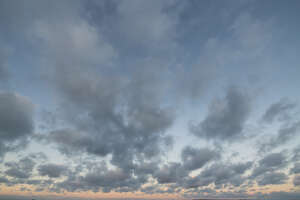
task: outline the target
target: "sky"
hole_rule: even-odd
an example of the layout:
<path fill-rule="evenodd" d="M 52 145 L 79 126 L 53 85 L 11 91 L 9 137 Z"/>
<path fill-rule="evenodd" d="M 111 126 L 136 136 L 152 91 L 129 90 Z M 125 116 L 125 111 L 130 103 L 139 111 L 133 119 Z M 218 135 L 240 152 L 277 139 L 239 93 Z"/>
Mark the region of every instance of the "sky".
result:
<path fill-rule="evenodd" d="M 300 69 L 299 54 L 300 50 L 299 1 L 259 0 L 220 1 L 214 0 L 190 1 L 168 0 L 108 0 L 96 1 L 63 0 L 59 1 L 39 0 L 18 1 L 0 0 L 0 200 L 19 199 L 160 199 L 225 198 L 241 198 L 279 200 L 300 200 Z"/>

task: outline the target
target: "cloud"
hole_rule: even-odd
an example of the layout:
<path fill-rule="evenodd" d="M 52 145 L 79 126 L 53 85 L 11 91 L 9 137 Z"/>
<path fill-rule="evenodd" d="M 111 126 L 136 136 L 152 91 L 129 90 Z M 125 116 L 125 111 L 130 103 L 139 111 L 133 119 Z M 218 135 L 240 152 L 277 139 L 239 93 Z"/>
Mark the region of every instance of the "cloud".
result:
<path fill-rule="evenodd" d="M 290 169 L 290 173 L 293 174 L 299 174 L 300 172 L 300 163 L 295 163 L 293 168 Z"/>
<path fill-rule="evenodd" d="M 170 163 L 167 165 L 165 165 L 153 174 L 153 177 L 157 179 L 158 182 L 162 184 L 169 183 L 175 183 L 179 181 L 179 180 L 183 178 L 187 175 L 187 171 L 184 169 L 180 163 L 176 163 L 172 162 L 174 163 Z"/>
<path fill-rule="evenodd" d="M 29 178 L 32 174 L 33 169 L 36 163 L 31 159 L 27 157 L 26 157 L 17 162 L 9 162 L 5 163 L 5 166 L 9 168 L 5 171 L 5 173 L 6 175 L 11 177 L 21 179 L 25 179 Z"/>
<path fill-rule="evenodd" d="M 190 110 L 202 104 L 199 97 L 219 72 L 220 77 L 217 84 L 223 84 L 226 78 L 242 84 L 240 74 L 259 73 L 256 67 L 248 71 L 242 64 L 257 66 L 256 58 L 265 56 L 264 51 L 274 32 L 269 30 L 269 24 L 255 18 L 249 13 L 243 14 L 243 10 L 230 13 L 226 8 L 236 7 L 236 2 L 226 6 L 222 3 L 213 8 L 205 3 L 170 1 L 137 1 L 77 1 L 45 2 L 33 1 L 17 4 L 6 1 L 0 1 L 0 39 L 17 49 L 17 54 L 11 64 L 29 66 L 23 68 L 7 69 L 7 55 L 0 50 L 0 81 L 7 81 L 11 71 L 16 74 L 14 86 L 23 93 L 32 95 L 41 107 L 48 106 L 49 110 L 45 119 L 35 118 L 32 104 L 25 98 L 13 93 L 0 93 L 0 157 L 31 142 L 34 151 L 36 142 L 53 147 L 65 156 L 66 160 L 74 165 L 67 168 L 67 164 L 47 164 L 44 155 L 32 155 L 17 162 L 6 162 L 0 180 L 8 186 L 19 184 L 26 184 L 35 187 L 36 192 L 44 191 L 54 192 L 73 191 L 116 192 L 179 193 L 182 189 L 194 192 L 215 194 L 222 188 L 235 189 L 238 194 L 244 194 L 248 178 L 245 174 L 253 165 L 253 161 L 237 163 L 221 160 L 221 152 L 213 148 L 197 148 L 186 146 L 181 153 L 181 161 L 166 162 L 169 155 L 166 151 L 172 140 L 169 131 L 178 117 L 186 118 L 178 115 L 186 105 Z M 249 96 L 240 89 L 233 87 L 227 89 L 224 98 L 214 100 L 205 118 L 189 130 L 197 137 L 219 143 L 238 141 L 246 135 L 245 131 L 251 108 Z M 287 159 L 280 153 L 265 156 L 254 168 L 250 185 L 256 180 L 262 185 L 272 182 L 279 184 L 285 180 L 284 176 L 277 171 L 286 167 Z M 290 103 L 283 100 L 269 108 L 263 116 L 264 120 L 270 122 L 280 119 L 294 107 Z M 269 146 L 279 146 L 292 138 L 298 129 L 296 123 L 281 127 L 277 138 L 271 141 Z M 32 88 L 19 85 L 25 81 L 24 74 L 43 75 L 43 83 Z M 217 30 L 204 30 L 203 27 L 216 27 L 211 21 L 211 14 L 198 16 L 200 6 L 204 12 L 212 9 L 219 16 L 213 21 L 218 21 Z M 38 140 L 30 141 L 35 126 L 34 120 L 47 124 L 45 129 L 38 129 L 35 135 Z M 201 38 L 187 37 L 187 32 L 201 35 Z M 46 84 L 45 96 L 38 92 Z M 295 165 L 290 173 L 297 173 L 299 167 Z M 185 104 L 191 100 L 197 100 L 196 105 Z M 230 29 L 221 30 L 224 25 Z M 32 71 L 31 65 L 38 66 Z M 211 183 L 215 190 L 208 188 Z M 227 154 L 232 149 L 224 149 Z M 193 22 L 186 20 L 193 18 Z"/>
<path fill-rule="evenodd" d="M 37 20 L 33 28 L 33 36 L 42 42 L 42 50 L 47 56 L 47 63 L 53 70 L 48 74 L 51 86 L 54 90 L 59 103 L 60 121 L 64 123 L 64 127 L 50 127 L 49 133 L 37 135 L 44 141 L 54 143 L 61 153 L 74 157 L 79 154 L 85 154 L 102 158 L 109 158 L 109 163 L 126 175 L 133 172 L 137 179 L 129 174 L 126 181 L 131 181 L 135 184 L 129 184 L 128 188 L 136 188 L 135 183 L 145 181 L 147 175 L 141 173 L 145 160 L 151 161 L 159 158 L 169 137 L 165 132 L 173 123 L 175 115 L 172 109 L 163 105 L 161 89 L 164 85 L 157 67 L 150 62 L 143 61 L 128 69 L 128 73 L 119 73 L 121 69 L 114 65 L 114 59 L 118 54 L 100 27 L 96 26 L 85 18 L 81 18 L 78 11 L 74 11 L 75 17 L 62 20 L 44 18 Z M 81 179 L 95 190 L 101 187 L 105 190 L 117 189 L 118 185 L 109 186 L 99 182 L 106 175 L 101 175 L 97 181 L 95 176 L 86 176 Z M 81 178 L 77 177 L 70 180 L 70 191 L 74 188 L 86 188 L 81 184 L 77 184 L 73 181 Z M 117 8 L 121 11 L 134 8 L 125 4 Z M 132 13 L 126 11 L 126 16 Z M 159 20 L 153 23 L 160 23 Z M 113 183 L 108 181 L 107 184 Z"/>
<path fill-rule="evenodd" d="M 113 34 L 119 33 L 115 37 L 119 43 L 118 45 L 122 44 L 130 48 L 126 49 L 134 49 L 138 48 L 142 51 L 148 51 L 153 52 L 154 49 L 160 51 L 164 49 L 168 49 L 170 46 L 175 47 L 176 27 L 178 19 L 179 13 L 176 8 L 176 1 L 153 1 L 150 3 L 146 1 L 137 1 L 135 0 L 129 3 L 121 1 L 115 4 L 115 15 L 111 17 L 116 21 L 115 26 L 107 25 L 114 30 Z M 123 41 L 118 38 L 122 35 Z M 168 8 L 172 7 L 172 10 L 168 9 Z"/>
<path fill-rule="evenodd" d="M 109 192 L 113 190 L 136 191 L 148 179 L 141 179 L 138 177 L 133 177 L 133 173 L 125 171 L 119 168 L 113 169 L 108 168 L 105 162 L 101 162 L 94 165 L 87 169 L 84 175 L 80 175 L 77 173 L 71 172 L 64 181 L 57 183 L 53 189 L 59 192 L 66 190 L 71 192 L 78 191 L 86 191 L 90 190 L 94 192 L 102 191 L 103 192 Z"/>
<path fill-rule="evenodd" d="M 123 186 L 130 187 L 130 182 L 132 182 L 132 180 L 130 174 L 126 173 L 122 170 L 120 169 L 116 169 L 118 170 L 108 170 L 99 174 L 98 172 L 93 173 L 89 173 L 84 177 L 82 179 L 83 183 L 93 188 L 93 192 L 99 190 L 96 188 L 102 187 L 102 191 L 107 192 L 108 192 L 113 188 L 115 188 Z"/>
<path fill-rule="evenodd" d="M 1 85 L 9 80 L 10 76 L 10 74 L 8 68 L 7 60 L 9 52 L 9 50 L 10 49 L 6 48 L 1 47 L 0 50 L 0 81 Z"/>
<path fill-rule="evenodd" d="M 211 161 L 220 158 L 220 153 L 214 150 L 211 150 L 206 148 L 198 149 L 191 147 L 186 147 L 182 150 L 181 157 L 183 164 L 183 168 L 190 171 L 195 170 L 201 168 L 206 164 Z"/>
<path fill-rule="evenodd" d="M 5 177 L 0 177 L 0 184 L 3 183 L 8 183 L 10 181 Z"/>
<path fill-rule="evenodd" d="M 262 186 L 271 184 L 274 185 L 283 184 L 288 180 L 288 176 L 286 174 L 278 172 L 269 172 L 267 173 L 266 173 L 260 177 L 257 181 L 258 185 Z"/>
<path fill-rule="evenodd" d="M 0 95 L 0 127 L 1 125 L 0 136 L 1 139 L 0 144 L 0 156 L 2 156 L 8 151 L 18 148 L 24 148 L 26 138 L 32 134 L 34 129 L 33 114 L 33 104 L 26 98 L 16 94 L 12 93 L 5 93 L 1 92 Z"/>
<path fill-rule="evenodd" d="M 210 107 L 209 113 L 203 121 L 197 125 L 193 125 L 190 129 L 192 133 L 196 136 L 200 138 L 204 138 L 209 140 L 226 141 L 230 142 L 238 139 L 242 137 L 243 133 L 244 125 L 248 117 L 250 110 L 250 100 L 248 96 L 241 91 L 236 88 L 232 87 L 227 90 L 227 94 L 223 100 L 216 100 Z"/>
<path fill-rule="evenodd" d="M 287 166 L 287 158 L 283 151 L 279 153 L 271 153 L 267 155 L 258 162 L 259 164 L 253 171 L 251 177 L 256 177 L 262 175 L 267 172 L 271 172 L 275 170 L 281 169 Z"/>
<path fill-rule="evenodd" d="M 267 109 L 262 117 L 262 120 L 268 123 L 272 123 L 275 119 L 279 118 L 280 119 L 285 119 L 288 117 L 289 111 L 290 111 L 296 107 L 296 104 L 291 102 L 286 99 L 282 99 L 278 102 L 273 104 Z"/>
<path fill-rule="evenodd" d="M 297 146 L 293 149 L 293 160 L 296 161 L 300 161 L 300 146 L 299 145 Z"/>
<path fill-rule="evenodd" d="M 287 125 L 282 125 L 282 126 L 278 131 L 277 135 L 272 137 L 269 141 L 265 141 L 260 143 L 260 148 L 259 150 L 263 152 L 269 151 L 275 148 L 283 145 L 294 138 L 298 132 L 300 128 L 300 121 L 296 121 L 298 122 L 290 123 Z"/>
<path fill-rule="evenodd" d="M 45 165 L 40 165 L 38 168 L 39 174 L 42 176 L 47 176 L 51 178 L 57 178 L 63 175 L 64 175 L 65 172 L 67 172 L 67 167 L 63 165 L 51 164 L 43 164 Z"/>
<path fill-rule="evenodd" d="M 246 177 L 242 176 L 245 172 L 247 170 L 252 166 L 251 162 L 242 163 L 230 164 L 221 163 L 219 162 L 220 163 L 215 163 L 210 166 L 205 168 L 200 174 L 194 177 L 188 177 L 184 180 L 183 185 L 186 188 L 196 188 L 206 186 L 213 183 L 217 187 L 224 185 L 225 186 L 229 184 L 230 185 L 236 186 L 236 187 L 241 185 L 246 181 Z"/>
<path fill-rule="evenodd" d="M 300 176 L 298 175 L 294 177 L 293 182 L 294 186 L 300 186 Z"/>
<path fill-rule="evenodd" d="M 239 163 L 235 164 L 232 166 L 234 171 L 238 174 L 242 174 L 246 172 L 245 171 L 251 168 L 253 164 L 253 162 L 249 161 L 244 163 Z"/>

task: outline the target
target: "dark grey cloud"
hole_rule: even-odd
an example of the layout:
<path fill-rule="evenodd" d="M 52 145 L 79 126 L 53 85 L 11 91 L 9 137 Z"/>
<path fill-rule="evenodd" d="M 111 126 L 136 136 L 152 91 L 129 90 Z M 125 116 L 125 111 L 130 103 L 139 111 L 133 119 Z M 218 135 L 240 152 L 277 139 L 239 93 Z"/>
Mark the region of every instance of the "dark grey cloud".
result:
<path fill-rule="evenodd" d="M 51 178 L 57 178 L 61 176 L 66 172 L 67 172 L 67 167 L 63 165 L 51 164 L 43 164 L 45 165 L 41 165 L 38 167 L 38 171 L 41 176 L 47 176 Z"/>
<path fill-rule="evenodd" d="M 248 96 L 243 92 L 237 88 L 231 87 L 227 91 L 225 98 L 221 100 L 216 100 L 210 107 L 209 113 L 203 121 L 197 125 L 191 126 L 190 131 L 196 136 L 202 138 L 223 141 L 233 141 L 242 137 L 245 123 L 248 117 L 250 110 L 250 100 Z"/>
<path fill-rule="evenodd" d="M 165 165 L 153 174 L 153 177 L 157 179 L 158 182 L 162 184 L 169 183 L 175 183 L 179 181 L 186 176 L 187 176 L 188 172 L 184 169 L 181 163 L 177 163 L 173 162 L 175 163 L 170 163 L 167 165 Z"/>
<path fill-rule="evenodd" d="M 263 174 L 257 181 L 258 185 L 262 186 L 267 185 L 271 185 L 269 184 L 275 185 L 287 183 L 285 182 L 288 180 L 288 176 L 286 174 L 278 172 L 270 172 Z"/>
<path fill-rule="evenodd" d="M 233 169 L 236 173 L 241 174 L 242 174 L 247 170 L 251 168 L 253 164 L 253 162 L 249 161 L 248 162 L 242 163 L 238 163 L 234 165 L 233 164 Z"/>
<path fill-rule="evenodd" d="M 267 172 L 271 172 L 275 170 L 282 169 L 287 166 L 288 162 L 287 161 L 287 157 L 285 153 L 283 152 L 279 152 L 281 153 L 272 153 L 267 155 L 258 162 L 259 164 L 258 166 L 254 168 L 252 173 L 251 177 L 256 177 L 262 175 Z"/>
<path fill-rule="evenodd" d="M 186 147 L 182 150 L 181 157 L 183 163 L 183 167 L 187 170 L 192 171 L 190 170 L 195 170 L 201 168 L 210 161 L 218 159 L 221 156 L 220 153 L 215 150 L 211 150 L 207 148 L 198 149 L 196 148 L 190 147 Z"/>
<path fill-rule="evenodd" d="M 1 139 L 7 141 L 12 141 L 19 138 L 23 137 L 25 135 L 30 134 L 33 130 L 32 108 L 32 104 L 24 97 L 15 94 L 9 93 L 0 93 L 0 103 L 1 107 L 0 108 L 1 114 L 0 118 L 1 128 Z M 18 126 L 15 125 L 18 124 Z"/>
<path fill-rule="evenodd" d="M 289 111 L 293 110 L 296 106 L 296 104 L 289 101 L 290 100 L 285 99 L 281 99 L 280 101 L 271 105 L 266 111 L 262 117 L 262 120 L 268 123 L 272 123 L 277 118 L 282 120 L 284 119 L 288 119 L 289 117 Z"/>
<path fill-rule="evenodd" d="M 112 188 L 113 189 L 119 187 L 125 186 L 126 187 L 130 187 L 130 182 L 134 181 L 133 180 L 130 174 L 123 171 L 123 170 L 118 169 L 116 170 L 111 170 L 105 171 L 101 173 L 101 172 L 88 173 L 87 175 L 82 178 L 83 183 L 89 187 L 91 187 L 93 191 L 97 191 L 101 187 L 103 192 L 110 192 Z M 140 186 L 139 184 L 138 187 Z"/>
<path fill-rule="evenodd" d="M 35 161 L 27 157 L 26 157 L 16 162 L 9 162 L 5 163 L 5 165 L 8 169 L 5 172 L 6 175 L 11 177 L 21 179 L 25 179 L 29 178 L 32 174 L 33 169 L 36 163 L 35 162 Z"/>
<path fill-rule="evenodd" d="M 3 156 L 6 151 L 12 150 L 16 148 L 22 148 L 22 145 L 24 145 L 24 140 L 33 133 L 33 106 L 30 101 L 23 97 L 16 94 L 10 93 L 0 93 L 0 128 L 1 126 L 0 135 L 0 156 Z"/>

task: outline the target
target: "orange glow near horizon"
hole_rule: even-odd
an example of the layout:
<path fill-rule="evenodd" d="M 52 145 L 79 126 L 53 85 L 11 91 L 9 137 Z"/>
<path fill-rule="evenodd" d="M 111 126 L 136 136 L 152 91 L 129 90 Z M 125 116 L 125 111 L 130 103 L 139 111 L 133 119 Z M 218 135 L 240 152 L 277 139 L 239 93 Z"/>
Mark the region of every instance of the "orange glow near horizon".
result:
<path fill-rule="evenodd" d="M 137 192 L 133 193 L 129 192 L 120 193 L 114 192 L 105 193 L 99 192 L 95 193 L 90 191 L 84 192 L 72 192 L 54 193 L 46 191 L 40 192 L 34 192 L 35 187 L 26 186 L 26 188 L 33 190 L 31 191 L 22 191 L 19 189 L 23 187 L 23 185 L 21 186 L 11 187 L 1 186 L 0 189 L 0 195 L 7 195 L 28 196 L 46 196 L 67 197 L 88 198 L 94 198 L 92 199 L 101 198 L 134 198 L 161 199 L 181 199 L 180 194 L 146 194 L 141 192 Z"/>
<path fill-rule="evenodd" d="M 184 199 L 181 193 L 173 194 L 147 194 L 140 192 L 123 192 L 125 193 L 111 192 L 107 193 L 99 192 L 95 193 L 91 191 L 83 192 L 71 192 L 55 193 L 47 191 L 39 192 L 34 192 L 35 188 L 31 186 L 25 185 L 20 185 L 13 187 L 9 187 L 1 185 L 0 190 L 0 195 L 4 195 L 27 196 L 40 196 L 60 198 L 66 197 L 73 198 L 88 198 L 92 199 L 111 198 L 111 199 L 118 198 L 133 198 L 137 199 L 141 198 L 145 199 Z M 256 190 L 248 193 L 249 195 L 253 195 L 258 192 L 265 194 L 273 192 L 285 191 L 287 192 L 292 190 L 295 188 L 290 183 L 283 185 L 275 185 L 266 187 L 262 187 L 256 186 L 249 188 Z M 21 188 L 25 186 L 32 191 L 21 191 Z M 224 192 L 227 190 L 222 190 Z"/>

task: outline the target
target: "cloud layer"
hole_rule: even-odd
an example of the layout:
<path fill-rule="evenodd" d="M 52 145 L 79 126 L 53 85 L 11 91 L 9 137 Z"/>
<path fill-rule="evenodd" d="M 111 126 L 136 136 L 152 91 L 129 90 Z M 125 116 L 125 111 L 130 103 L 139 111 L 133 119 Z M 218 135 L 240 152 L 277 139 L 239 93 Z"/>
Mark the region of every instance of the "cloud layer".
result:
<path fill-rule="evenodd" d="M 298 105 L 299 97 L 297 87 L 299 80 L 298 57 L 292 53 L 297 52 L 300 44 L 288 40 L 299 31 L 291 19 L 297 18 L 296 3 L 272 3 L 272 10 L 265 12 L 265 3 L 248 1 L 237 2 L 197 1 L 181 2 L 176 0 L 130 1 L 72 1 L 65 0 L 57 2 L 32 0 L 17 4 L 4 0 L 0 4 L 0 41 L 0 90 L 0 199 L 13 190 L 23 194 L 78 194 L 82 192 L 113 195 L 161 195 L 192 198 L 207 197 L 245 197 L 293 200 L 299 197 L 300 152 L 299 141 L 300 118 Z M 281 192 L 277 192 L 279 187 L 286 188 Z"/>

